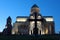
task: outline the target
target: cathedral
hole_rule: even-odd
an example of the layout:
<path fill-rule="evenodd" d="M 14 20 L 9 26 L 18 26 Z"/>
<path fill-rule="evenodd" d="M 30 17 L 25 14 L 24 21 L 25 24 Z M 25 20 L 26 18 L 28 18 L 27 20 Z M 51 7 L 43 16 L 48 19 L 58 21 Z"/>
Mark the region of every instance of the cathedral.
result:
<path fill-rule="evenodd" d="M 54 22 L 53 16 L 43 16 L 40 14 L 40 10 L 38 6 L 35 4 L 31 7 L 30 15 L 28 16 L 17 16 L 16 19 L 15 23 L 13 23 L 12 34 L 23 35 L 27 34 L 30 35 L 38 34 L 39 35 L 50 34 L 54 34 L 55 33 Z"/>

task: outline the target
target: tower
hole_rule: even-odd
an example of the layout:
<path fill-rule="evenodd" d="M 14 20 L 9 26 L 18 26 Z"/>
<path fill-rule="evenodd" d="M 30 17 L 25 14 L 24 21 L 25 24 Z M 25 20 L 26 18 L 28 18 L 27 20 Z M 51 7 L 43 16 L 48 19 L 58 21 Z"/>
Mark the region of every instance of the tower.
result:
<path fill-rule="evenodd" d="M 13 26 L 11 25 L 12 21 L 11 17 L 9 16 L 7 19 L 7 23 L 6 24 L 7 28 L 13 28 L 11 27 L 9 26 Z"/>
<path fill-rule="evenodd" d="M 11 25 L 12 21 L 12 20 L 10 16 L 7 18 L 6 26 L 7 28 L 7 34 L 10 35 L 12 30 L 12 23 Z"/>

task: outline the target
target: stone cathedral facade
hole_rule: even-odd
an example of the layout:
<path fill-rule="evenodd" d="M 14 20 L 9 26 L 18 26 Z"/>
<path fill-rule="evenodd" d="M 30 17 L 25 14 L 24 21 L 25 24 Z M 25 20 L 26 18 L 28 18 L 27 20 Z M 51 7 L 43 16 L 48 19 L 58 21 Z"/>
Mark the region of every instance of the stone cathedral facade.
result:
<path fill-rule="evenodd" d="M 54 34 L 55 31 L 54 26 L 54 20 L 52 16 L 43 16 L 41 15 L 39 7 L 35 4 L 31 7 L 30 16 L 18 16 L 16 17 L 16 21 L 13 25 L 12 32 L 12 34 L 16 34 L 20 35 L 18 34 L 25 35 L 23 34 L 33 35 L 34 33 L 34 28 L 36 27 L 38 32 L 37 33 L 38 35 L 49 34 Z M 37 15 L 35 15 L 35 14 L 36 14 Z M 36 19 L 35 17 L 36 16 Z M 30 19 L 31 19 L 31 20 L 30 21 Z"/>

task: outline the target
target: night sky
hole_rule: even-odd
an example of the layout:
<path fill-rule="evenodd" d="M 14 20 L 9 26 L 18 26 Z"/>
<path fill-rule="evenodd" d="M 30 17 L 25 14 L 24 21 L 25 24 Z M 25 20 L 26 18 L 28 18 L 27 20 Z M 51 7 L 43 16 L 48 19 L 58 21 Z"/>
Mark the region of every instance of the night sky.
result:
<path fill-rule="evenodd" d="M 55 27 L 55 31 L 57 34 L 60 30 L 60 0 L 0 0 L 0 32 L 4 30 L 2 29 L 4 29 L 6 24 L 6 18 L 7 20 L 8 16 L 11 16 L 12 20 L 12 24 L 16 21 L 16 17 L 19 16 L 29 16 L 31 8 L 34 4 L 37 4 L 39 6 L 40 12 L 42 15 L 43 16 L 53 16 L 54 17 Z"/>

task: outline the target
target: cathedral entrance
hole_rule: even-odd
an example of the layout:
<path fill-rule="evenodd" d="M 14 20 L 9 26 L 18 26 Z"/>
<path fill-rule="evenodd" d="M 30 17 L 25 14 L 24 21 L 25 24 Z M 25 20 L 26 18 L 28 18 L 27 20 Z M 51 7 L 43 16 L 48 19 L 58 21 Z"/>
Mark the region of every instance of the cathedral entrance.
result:
<path fill-rule="evenodd" d="M 40 36 L 41 34 L 41 29 L 40 31 Z"/>
<path fill-rule="evenodd" d="M 38 28 L 34 28 L 33 30 L 33 34 L 36 35 L 38 34 Z"/>

